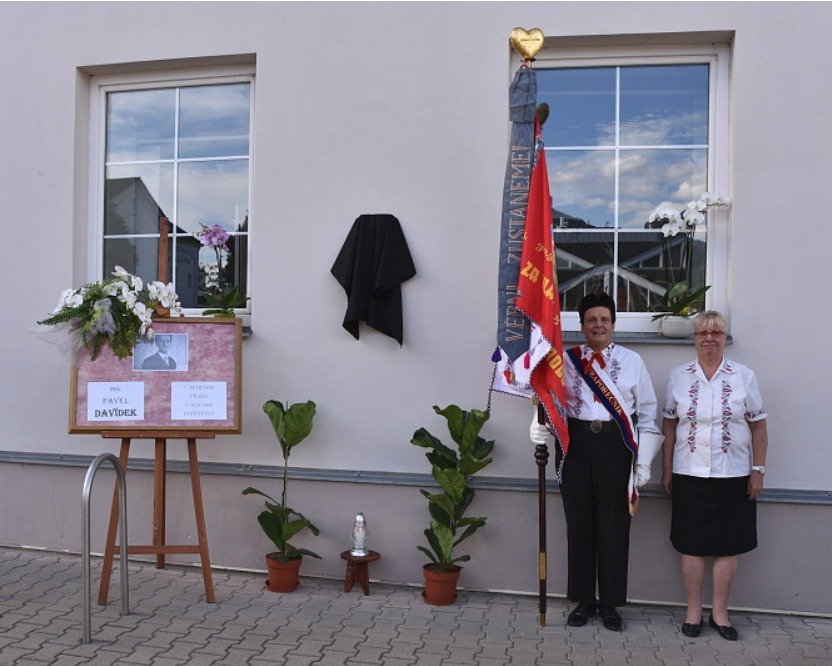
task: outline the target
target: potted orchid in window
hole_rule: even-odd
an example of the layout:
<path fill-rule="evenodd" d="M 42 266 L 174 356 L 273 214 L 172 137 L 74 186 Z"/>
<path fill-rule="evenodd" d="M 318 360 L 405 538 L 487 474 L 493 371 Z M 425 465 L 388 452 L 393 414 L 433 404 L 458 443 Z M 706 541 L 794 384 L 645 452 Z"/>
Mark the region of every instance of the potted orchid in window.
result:
<path fill-rule="evenodd" d="M 202 230 L 197 236 L 203 246 L 213 250 L 216 257 L 217 272 L 216 285 L 209 288 L 206 280 L 205 300 L 209 308 L 203 311 L 202 315 L 212 315 L 218 317 L 233 317 L 235 308 L 245 307 L 246 303 L 249 299 L 240 293 L 239 285 L 235 285 L 229 290 L 224 290 L 224 279 L 223 252 L 230 252 L 227 243 L 231 235 L 218 224 L 209 227 L 200 223 Z"/>
<path fill-rule="evenodd" d="M 662 230 L 662 255 L 666 279 L 666 289 L 662 299 L 649 309 L 655 313 L 653 320 L 660 320 L 659 332 L 668 337 L 688 337 L 693 332 L 691 318 L 704 304 L 704 295 L 710 288 L 710 284 L 693 289 L 693 255 L 696 226 L 706 222 L 705 212 L 710 208 L 731 205 L 727 198 L 705 192 L 698 199 L 690 201 L 682 211 L 665 202 L 659 205 L 650 215 L 645 228 Z M 674 257 L 678 257 L 678 264 L 674 266 Z M 676 238 L 681 233 L 681 239 Z"/>

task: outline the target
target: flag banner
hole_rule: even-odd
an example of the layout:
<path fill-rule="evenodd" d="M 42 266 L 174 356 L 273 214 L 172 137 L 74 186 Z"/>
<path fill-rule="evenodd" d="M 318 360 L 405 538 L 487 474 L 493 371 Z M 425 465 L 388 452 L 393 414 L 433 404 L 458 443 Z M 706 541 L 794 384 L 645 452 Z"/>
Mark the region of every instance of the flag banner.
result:
<path fill-rule="evenodd" d="M 569 440 L 566 410 L 566 394 L 560 306 L 556 270 L 552 208 L 546 159 L 540 127 L 536 122 L 535 129 L 538 142 L 536 149 L 536 157 L 532 172 L 516 303 L 518 307 L 532 322 L 531 341 L 527 357 L 520 357 L 523 377 L 528 373 L 529 384 L 545 409 L 548 421 L 554 430 L 564 455 L 568 449 Z"/>
<path fill-rule="evenodd" d="M 529 350 L 530 332 L 530 322 L 516 307 L 518 281 L 528 201 L 530 179 L 534 155 L 534 129 L 537 85 L 536 73 L 524 65 L 516 73 L 510 87 L 509 100 L 511 126 L 510 145 L 504 180 L 498 282 L 498 312 L 497 345 L 499 351 L 494 355 L 512 362 L 524 355 Z M 506 388 L 511 392 L 511 383 L 503 382 L 503 386 L 494 386 L 499 390 Z M 528 387 L 520 395 L 530 395 Z M 497 375 L 504 376 L 501 370 Z"/>

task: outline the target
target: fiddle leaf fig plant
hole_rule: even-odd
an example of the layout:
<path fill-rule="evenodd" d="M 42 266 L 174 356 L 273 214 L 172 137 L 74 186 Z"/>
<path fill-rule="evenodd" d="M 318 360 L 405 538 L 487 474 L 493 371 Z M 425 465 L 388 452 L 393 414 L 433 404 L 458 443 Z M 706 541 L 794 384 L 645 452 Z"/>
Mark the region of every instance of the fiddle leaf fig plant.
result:
<path fill-rule="evenodd" d="M 265 498 L 265 508 L 258 516 L 258 522 L 266 535 L 274 544 L 277 549 L 275 559 L 283 563 L 306 555 L 320 559 L 319 555 L 307 549 L 294 547 L 289 540 L 307 528 L 315 536 L 319 535 L 319 529 L 302 514 L 287 505 L 288 460 L 292 449 L 304 440 L 311 432 L 317 404 L 312 401 L 285 406 L 280 401 L 270 400 L 263 405 L 263 410 L 269 418 L 280 446 L 283 462 L 283 486 L 281 498 L 279 502 L 267 494 L 253 487 L 248 487 L 241 492 L 245 495 L 256 494 Z"/>
<path fill-rule="evenodd" d="M 425 455 L 431 465 L 431 474 L 442 492 L 432 493 L 422 489 L 421 493 L 428 501 L 428 511 L 431 518 L 430 527 L 423 531 L 429 547 L 420 546 L 416 547 L 428 556 L 435 568 L 440 571 L 455 570 L 459 563 L 471 560 L 468 554 L 456 555 L 455 550 L 458 545 L 486 524 L 486 517 L 466 517 L 466 512 L 474 498 L 474 490 L 469 487 L 469 478 L 492 462 L 491 455 L 495 441 L 487 441 L 478 434 L 490 416 L 489 412 L 476 410 L 466 411 L 453 404 L 443 409 L 434 406 L 434 411 L 445 418 L 450 435 L 456 445 L 456 449 L 448 447 L 424 428 L 417 429 L 410 443 L 429 450 Z"/>

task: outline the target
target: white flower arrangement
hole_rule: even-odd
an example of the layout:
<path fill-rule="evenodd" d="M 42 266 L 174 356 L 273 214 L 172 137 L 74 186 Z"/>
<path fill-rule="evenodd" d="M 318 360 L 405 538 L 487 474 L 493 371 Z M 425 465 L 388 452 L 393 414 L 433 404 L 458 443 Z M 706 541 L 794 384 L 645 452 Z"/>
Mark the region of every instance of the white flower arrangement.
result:
<path fill-rule="evenodd" d="M 74 289 L 67 289 L 61 292 L 58 304 L 46 319 L 37 322 L 43 325 L 68 327 L 70 334 L 79 334 L 81 343 L 89 350 L 93 359 L 97 358 L 104 345 L 108 344 L 118 358 L 128 358 L 139 338 L 153 339 L 152 317 L 157 308 L 168 310 L 171 316 L 181 316 L 181 305 L 172 283 L 166 284 L 159 281 L 150 282 L 145 285 L 140 277 L 130 274 L 122 267 L 116 266 L 111 278 Z"/>
<path fill-rule="evenodd" d="M 652 229 L 660 229 L 663 235 L 662 239 L 667 286 L 663 302 L 654 306 L 651 310 L 660 312 L 653 319 L 657 319 L 670 315 L 688 316 L 694 314 L 708 289 L 709 284 L 691 292 L 694 236 L 697 226 L 706 223 L 705 212 L 710 208 L 730 205 L 730 199 L 706 191 L 697 199 L 690 201 L 682 211 L 667 202 L 663 202 L 652 211 L 645 226 Z M 685 237 L 681 248 L 679 266 L 674 269 L 669 239 L 680 233 L 684 233 Z"/>
<path fill-rule="evenodd" d="M 680 232 L 687 231 L 705 222 L 705 211 L 710 207 L 726 206 L 730 205 L 730 199 L 704 192 L 698 199 L 690 201 L 681 211 L 668 202 L 664 202 L 655 208 L 648 218 L 647 228 L 655 228 L 660 227 L 664 237 L 671 237 Z"/>

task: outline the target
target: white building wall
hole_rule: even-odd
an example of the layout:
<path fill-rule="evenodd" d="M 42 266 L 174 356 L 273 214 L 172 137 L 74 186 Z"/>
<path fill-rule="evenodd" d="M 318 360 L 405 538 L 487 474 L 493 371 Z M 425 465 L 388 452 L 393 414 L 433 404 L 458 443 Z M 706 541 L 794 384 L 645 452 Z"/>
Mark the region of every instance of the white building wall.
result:
<path fill-rule="evenodd" d="M 768 487 L 797 492 L 829 490 L 832 468 L 825 416 L 832 412 L 826 333 L 832 321 L 825 294 L 832 135 L 827 129 L 832 96 L 828 70 L 832 9 L 824 3 L 4 3 L 1 7 L 0 200 L 3 204 L 5 250 L 0 275 L 6 288 L 2 318 L 8 349 L 0 363 L 0 450 L 10 453 L 0 465 L 1 543 L 77 548 L 71 537 L 32 523 L 30 515 L 53 509 L 63 525 L 74 521 L 83 470 L 11 462 L 13 455 L 94 454 L 115 448 L 97 436 L 66 435 L 69 370 L 66 361 L 27 331 L 53 307 L 60 290 L 87 281 L 89 76 L 96 73 L 155 69 L 223 55 L 230 62 L 256 59 L 251 260 L 254 334 L 244 341 L 243 435 L 202 443 L 199 455 L 208 464 L 277 465 L 279 458 L 272 430 L 260 407 L 266 399 L 318 402 L 314 433 L 291 455 L 293 467 L 327 470 L 426 473 L 423 453 L 407 442 L 420 425 L 444 437 L 431 405 L 485 408 L 495 338 L 497 249 L 502 180 L 507 149 L 507 92 L 512 73 L 507 35 L 514 26 L 540 27 L 549 38 L 583 44 L 679 42 L 692 32 L 734 37 L 731 46 L 731 198 L 728 296 L 734 358 L 756 369 L 769 413 Z M 361 213 L 392 212 L 401 222 L 419 274 L 404 285 L 405 346 L 362 326 L 359 342 L 340 327 L 347 300 L 329 270 L 353 220 Z M 301 511 L 331 529 L 324 537 L 329 556 L 308 570 L 337 576 L 350 513 L 366 510 L 376 542 L 396 552 L 396 564 L 380 570 L 388 580 L 416 581 L 422 556 L 416 551 L 427 512 L 415 487 L 294 481 Z M 279 481 L 237 477 L 231 471 L 205 493 L 214 563 L 258 567 L 263 546 L 252 501 L 236 492 L 249 484 L 278 488 Z M 499 588 L 505 549 L 493 548 L 504 533 L 529 544 L 530 576 L 520 576 L 512 586 L 533 591 L 536 529 L 515 519 L 536 509 L 534 494 L 488 490 L 489 527 L 470 542 L 474 558 L 464 574 L 471 586 Z M 497 395 L 484 434 L 498 442 L 488 476 L 528 479 L 537 475 L 526 433 L 530 408 L 523 400 Z M 666 539 L 669 504 L 657 495 L 637 529 L 667 568 L 667 585 L 631 589 L 632 597 L 677 600 L 683 597 L 675 575 L 675 557 Z M 761 526 L 787 524 L 797 538 L 811 545 L 831 509 L 762 503 Z M 691 346 L 638 345 L 661 395 L 669 368 L 694 356 Z M 759 597 L 750 581 L 742 605 L 821 610 L 786 590 Z M 779 533 L 760 532 L 766 572 L 782 577 L 788 562 L 772 558 Z M 644 579 L 648 570 L 640 556 L 631 566 L 634 582 Z M 560 503 L 552 499 L 552 532 L 560 530 Z M 805 588 L 816 570 L 810 561 L 800 574 Z M 151 458 L 150 446 L 136 443 L 136 456 Z M 184 451 L 171 444 L 171 458 L 183 458 Z M 563 577 L 551 589 L 563 592 Z"/>

